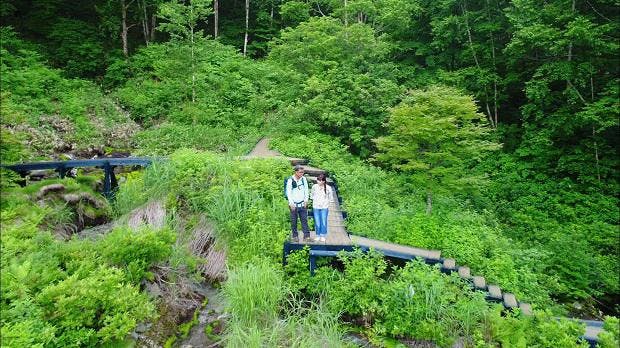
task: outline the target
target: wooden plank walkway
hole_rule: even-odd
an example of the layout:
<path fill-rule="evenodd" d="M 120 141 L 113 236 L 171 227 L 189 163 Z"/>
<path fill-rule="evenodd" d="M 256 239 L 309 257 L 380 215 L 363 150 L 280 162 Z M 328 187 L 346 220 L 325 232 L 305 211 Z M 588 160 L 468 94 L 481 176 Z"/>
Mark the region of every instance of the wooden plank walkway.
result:
<path fill-rule="evenodd" d="M 423 258 L 427 260 L 439 261 L 441 257 L 441 252 L 436 250 L 431 250 L 423 249 L 376 240 L 354 235 L 350 235 L 350 238 L 353 244 L 365 248 L 372 248 L 388 256 L 395 256 L 403 258 L 411 258 L 411 259 L 419 257 Z"/>

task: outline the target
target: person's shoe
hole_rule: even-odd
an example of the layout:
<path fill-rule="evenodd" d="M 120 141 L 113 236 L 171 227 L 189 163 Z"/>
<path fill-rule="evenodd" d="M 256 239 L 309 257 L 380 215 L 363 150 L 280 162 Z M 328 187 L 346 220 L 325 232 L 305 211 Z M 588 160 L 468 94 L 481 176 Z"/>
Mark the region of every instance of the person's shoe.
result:
<path fill-rule="evenodd" d="M 321 238 L 320 236 L 320 241 L 322 242 L 326 242 L 326 237 L 322 236 Z"/>
<path fill-rule="evenodd" d="M 304 236 L 303 241 L 306 242 L 310 242 L 313 240 L 309 237 L 311 236 Z"/>
<path fill-rule="evenodd" d="M 314 243 L 315 242 L 319 242 L 321 238 L 317 236 L 313 238 Z"/>
<path fill-rule="evenodd" d="M 290 239 L 291 243 L 298 243 L 299 241 L 299 240 L 298 236 L 292 236 L 291 234 Z"/>

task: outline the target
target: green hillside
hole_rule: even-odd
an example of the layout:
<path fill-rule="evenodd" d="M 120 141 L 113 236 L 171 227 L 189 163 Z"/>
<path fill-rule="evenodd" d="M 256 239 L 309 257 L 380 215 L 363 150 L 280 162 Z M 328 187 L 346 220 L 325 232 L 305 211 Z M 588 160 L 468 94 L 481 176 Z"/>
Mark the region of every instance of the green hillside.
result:
<path fill-rule="evenodd" d="M 81 169 L 60 180 L 52 171 L 24 177 L 1 168 L 1 345 L 5 347 L 120 347 L 159 346 L 342 347 L 368 346 L 561 347 L 585 346 L 583 325 L 560 316 L 605 321 L 598 346 L 615 348 L 619 342 L 620 288 L 619 171 L 619 5 L 612 1 L 387 0 L 214 2 L 202 0 L 126 1 L 7 0 L 0 7 L 1 163 L 136 156 L 166 157 L 143 170 L 117 168 L 119 187 L 112 200 L 101 196 L 103 172 L 98 169 Z M 487 301 L 458 277 L 418 261 L 399 264 L 374 252 L 341 253 L 335 258 L 320 258 L 314 277 L 308 271 L 308 250 L 293 253 L 283 267 L 282 248 L 290 234 L 289 214 L 281 182 L 293 172 L 286 158 L 244 158 L 262 137 L 283 156 L 306 159 L 337 181 L 348 233 L 403 245 L 437 250 L 533 306 L 532 317 Z"/>

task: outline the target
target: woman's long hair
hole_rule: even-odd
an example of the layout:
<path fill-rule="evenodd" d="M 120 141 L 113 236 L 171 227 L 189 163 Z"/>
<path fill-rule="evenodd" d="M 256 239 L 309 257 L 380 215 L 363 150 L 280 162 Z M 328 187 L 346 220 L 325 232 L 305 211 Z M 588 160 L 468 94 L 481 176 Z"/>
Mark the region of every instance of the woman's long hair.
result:
<path fill-rule="evenodd" d="M 326 178 L 327 180 L 327 175 L 324 173 L 322 173 L 318 175 L 317 180 L 322 180 L 324 183 L 324 191 L 326 195 L 327 193 L 327 183 Z"/>

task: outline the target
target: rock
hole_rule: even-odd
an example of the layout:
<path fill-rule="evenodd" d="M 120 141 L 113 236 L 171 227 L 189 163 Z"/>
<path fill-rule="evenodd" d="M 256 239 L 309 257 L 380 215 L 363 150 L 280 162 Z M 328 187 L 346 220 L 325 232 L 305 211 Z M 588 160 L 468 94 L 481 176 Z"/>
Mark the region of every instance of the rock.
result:
<path fill-rule="evenodd" d="M 135 329 L 135 332 L 138 333 L 143 333 L 149 330 L 152 325 L 153 324 L 147 323 L 138 323 Z"/>
<path fill-rule="evenodd" d="M 41 187 L 38 193 L 37 194 L 37 198 L 41 198 L 48 194 L 50 192 L 60 192 L 65 190 L 65 186 L 62 184 L 52 184 Z"/>
<path fill-rule="evenodd" d="M 465 340 L 464 341 L 463 337 L 460 337 L 453 343 L 452 348 L 462 348 L 466 347 Z"/>
<path fill-rule="evenodd" d="M 159 298 L 163 296 L 163 292 L 159 286 L 158 284 L 150 282 L 146 282 L 145 286 L 145 290 L 154 297 Z"/>
<path fill-rule="evenodd" d="M 51 176 L 53 172 L 52 171 L 43 169 L 44 170 L 33 170 L 29 172 L 28 176 L 32 179 L 38 178 L 37 179 L 43 178 L 49 176 Z"/>
<path fill-rule="evenodd" d="M 104 204 L 99 200 L 88 193 L 87 192 L 84 192 L 80 193 L 80 199 L 86 201 L 98 209 L 104 208 L 103 207 Z"/>

